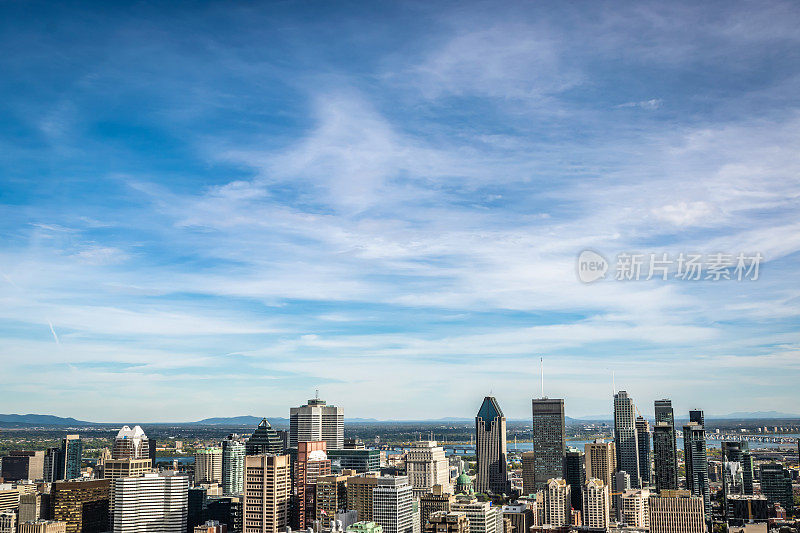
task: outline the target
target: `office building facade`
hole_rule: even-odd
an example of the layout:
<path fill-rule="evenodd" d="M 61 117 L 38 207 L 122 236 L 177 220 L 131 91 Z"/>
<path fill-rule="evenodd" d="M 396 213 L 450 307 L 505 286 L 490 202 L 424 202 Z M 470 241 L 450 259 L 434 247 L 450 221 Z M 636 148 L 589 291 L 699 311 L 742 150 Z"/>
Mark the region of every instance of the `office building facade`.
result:
<path fill-rule="evenodd" d="M 501 494 L 508 492 L 506 425 L 506 419 L 495 398 L 486 396 L 476 417 L 476 433 L 475 437 L 477 469 L 476 484 L 475 490 L 482 493 L 489 492 Z"/>
<path fill-rule="evenodd" d="M 325 441 L 327 448 L 332 450 L 344 448 L 344 409 L 328 404 L 323 400 L 316 398 L 308 400 L 306 405 L 290 409 L 289 447 L 298 447 L 298 442 L 309 441 Z"/>
<path fill-rule="evenodd" d="M 639 458 L 639 450 L 636 426 L 636 410 L 633 401 L 628 395 L 626 391 L 619 391 L 614 397 L 614 431 L 618 470 L 624 471 L 630 476 L 632 488 L 641 488 Z"/>
<path fill-rule="evenodd" d="M 244 494 L 242 523 L 243 533 L 283 533 L 289 524 L 290 502 L 291 494 L 290 459 L 288 455 L 248 455 L 245 459 L 245 471 Z"/>
<path fill-rule="evenodd" d="M 532 400 L 532 426 L 533 458 L 534 491 L 542 490 L 547 484 L 549 479 L 563 477 L 563 471 L 565 452 L 565 426 L 564 399 L 541 398 Z"/>

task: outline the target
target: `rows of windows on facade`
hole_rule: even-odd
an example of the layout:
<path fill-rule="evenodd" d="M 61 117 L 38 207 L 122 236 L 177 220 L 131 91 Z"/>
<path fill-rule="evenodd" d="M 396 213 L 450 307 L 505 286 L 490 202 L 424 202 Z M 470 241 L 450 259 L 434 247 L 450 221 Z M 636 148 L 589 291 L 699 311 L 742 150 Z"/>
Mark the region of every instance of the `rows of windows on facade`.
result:
<path fill-rule="evenodd" d="M 1 457 L 0 533 L 283 533 L 293 530 L 321 533 L 459 533 L 616 532 L 689 533 L 712 531 L 799 531 L 800 522 L 793 520 L 799 446 L 790 453 L 758 453 L 744 440 L 721 440 L 710 455 L 703 411 L 692 410 L 679 426 L 670 399 L 655 401 L 653 418 L 645 419 L 625 390 L 613 397 L 613 428 L 608 439 L 593 439 L 579 447 L 568 446 L 563 399 L 533 398 L 529 443 L 508 447 L 505 415 L 495 397 L 485 396 L 478 410 L 471 442 L 440 443 L 433 440 L 367 445 L 357 438 L 345 439 L 343 410 L 317 398 L 290 410 L 289 431 L 275 429 L 265 417 L 255 429 L 214 442 L 200 439 L 187 454 L 181 441 L 173 439 L 160 445 L 139 426 L 120 428 L 110 447 L 87 451 L 79 434 L 68 434 L 55 446 L 40 451 L 13 450 Z"/>

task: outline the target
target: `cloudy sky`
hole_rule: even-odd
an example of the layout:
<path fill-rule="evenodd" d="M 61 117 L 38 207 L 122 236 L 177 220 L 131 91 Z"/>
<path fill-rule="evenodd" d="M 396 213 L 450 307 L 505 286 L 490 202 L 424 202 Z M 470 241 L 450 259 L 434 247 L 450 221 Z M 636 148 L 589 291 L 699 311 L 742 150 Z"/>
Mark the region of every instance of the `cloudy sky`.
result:
<path fill-rule="evenodd" d="M 539 358 L 544 357 L 546 395 L 565 398 L 568 416 L 610 413 L 613 374 L 647 415 L 655 398 L 672 397 L 679 413 L 698 406 L 711 414 L 763 410 L 798 412 L 800 365 L 800 8 L 796 2 L 507 2 L 192 2 L 170 7 L 161 2 L 74 4 L 0 1 L 0 412 L 55 414 L 96 421 L 181 421 L 244 414 L 282 416 L 319 390 L 350 417 L 425 418 L 474 415 L 484 395 L 493 393 L 509 417 L 528 417 L 530 397 L 540 395 Z M 758 280 L 613 280 L 619 253 L 763 254 Z M 597 250 L 612 264 L 607 279 L 585 285 L 576 278 L 576 258 L 583 249 Z"/>

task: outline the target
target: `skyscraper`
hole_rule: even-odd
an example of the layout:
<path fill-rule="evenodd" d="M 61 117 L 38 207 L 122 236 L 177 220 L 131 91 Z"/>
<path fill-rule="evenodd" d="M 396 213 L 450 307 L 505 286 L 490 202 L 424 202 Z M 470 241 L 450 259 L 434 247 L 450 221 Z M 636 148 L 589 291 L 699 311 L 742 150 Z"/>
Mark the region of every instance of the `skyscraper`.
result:
<path fill-rule="evenodd" d="M 149 459 L 149 448 L 148 439 L 141 427 L 137 425 L 132 428 L 126 425 L 121 428 L 115 439 L 112 450 L 112 459 Z"/>
<path fill-rule="evenodd" d="M 791 472 L 780 464 L 771 463 L 760 465 L 761 481 L 761 488 L 762 492 L 767 499 L 770 505 L 778 503 L 787 511 L 790 511 L 793 505 L 793 498 Z"/>
<path fill-rule="evenodd" d="M 81 477 L 82 450 L 83 452 L 82 442 L 78 434 L 69 434 L 61 442 L 61 452 L 59 455 L 60 461 L 63 461 L 63 470 L 60 471 L 58 479 L 73 479 Z"/>
<path fill-rule="evenodd" d="M 557 399 L 542 398 L 532 400 L 532 425 L 534 490 L 544 489 L 549 479 L 562 477 L 565 452 L 565 428 L 564 399 Z"/>
<path fill-rule="evenodd" d="M 477 467 L 476 492 L 492 492 L 496 494 L 502 494 L 508 492 L 506 427 L 506 420 L 495 398 L 486 396 L 476 417 L 476 457 Z"/>
<path fill-rule="evenodd" d="M 678 477 L 677 454 L 674 420 L 674 414 L 671 399 L 655 400 L 655 423 L 653 435 L 653 445 L 655 476 L 655 484 L 657 491 L 678 489 Z"/>
<path fill-rule="evenodd" d="M 245 474 L 243 516 L 243 533 L 283 533 L 288 525 L 290 505 L 291 488 L 290 469 L 290 458 L 286 455 L 247 455 L 245 459 Z"/>
<path fill-rule="evenodd" d="M 319 476 L 316 481 L 316 520 L 318 520 L 322 529 L 329 530 L 334 524 L 337 514 L 341 511 L 347 509 L 347 476 L 339 475 Z"/>
<path fill-rule="evenodd" d="M 641 416 L 637 416 L 635 423 L 636 427 L 639 465 L 639 471 L 641 482 L 643 486 L 649 486 L 651 481 L 651 454 L 650 441 L 649 424 L 645 418 Z"/>
<path fill-rule="evenodd" d="M 554 478 L 549 480 L 543 491 L 544 525 L 559 526 L 569 525 L 571 521 L 571 488 L 563 478 Z"/>
<path fill-rule="evenodd" d="M 610 498 L 609 487 L 600 480 L 592 478 L 587 481 L 583 491 L 582 515 L 583 519 L 583 526 L 595 529 L 608 530 L 610 522 Z"/>
<path fill-rule="evenodd" d="M 296 496 L 295 509 L 295 520 L 297 529 L 304 529 L 310 526 L 315 519 L 316 501 L 316 484 L 318 477 L 331 475 L 331 463 L 326 454 L 326 441 L 300 441 L 298 445 L 297 458 L 294 471 L 295 480 L 294 484 Z"/>
<path fill-rule="evenodd" d="M 350 477 L 347 482 L 347 509 L 356 510 L 360 521 L 369 521 L 373 520 L 373 493 L 374 489 L 377 484 L 377 474 L 371 473 Z"/>
<path fill-rule="evenodd" d="M 285 452 L 282 440 L 276 431 L 272 427 L 266 418 L 264 417 L 246 443 L 246 455 L 274 454 L 279 455 Z"/>
<path fill-rule="evenodd" d="M 602 439 L 598 439 L 593 442 L 585 444 L 585 473 L 586 479 L 595 478 L 601 480 L 607 487 L 612 487 L 614 474 L 616 470 L 616 451 L 614 442 L 606 442 Z"/>
<path fill-rule="evenodd" d="M 433 486 L 438 485 L 442 486 L 445 492 L 451 492 L 449 470 L 449 462 L 442 447 L 437 445 L 437 441 L 421 441 L 413 444 L 405 456 L 406 472 L 410 483 L 413 489 L 413 494 L 415 498 L 430 492 Z"/>
<path fill-rule="evenodd" d="M 66 533 L 99 533 L 109 531 L 109 500 L 110 486 L 108 480 L 71 480 L 55 482 L 52 486 L 51 493 L 51 505 L 54 520 L 66 522 Z"/>
<path fill-rule="evenodd" d="M 153 473 L 148 473 L 143 476 L 135 478 L 116 478 L 113 482 L 114 505 L 112 515 L 112 527 L 114 533 L 139 533 L 145 531 L 157 531 L 161 533 L 185 533 L 187 526 L 188 486 L 188 478 L 180 475 L 168 475 Z"/>
<path fill-rule="evenodd" d="M 706 529 L 703 499 L 689 495 L 688 491 L 677 490 L 675 491 L 665 490 L 659 495 L 649 497 L 649 524 L 651 533 L 705 533 Z"/>
<path fill-rule="evenodd" d="M 327 405 L 325 401 L 318 398 L 308 400 L 306 405 L 290 409 L 289 447 L 297 447 L 299 442 L 305 442 L 325 440 L 328 449 L 342 449 L 344 445 L 344 416 L 343 409 L 332 405 Z"/>
<path fill-rule="evenodd" d="M 222 483 L 222 470 L 223 454 L 222 449 L 214 447 L 212 448 L 200 449 L 195 452 L 195 484 L 201 484 Z"/>
<path fill-rule="evenodd" d="M 584 461 L 583 454 L 580 450 L 573 448 L 567 448 L 564 464 L 564 479 L 571 487 L 571 504 L 573 509 L 578 510 L 582 510 L 583 506 L 583 489 L 585 476 L 584 469 Z"/>
<path fill-rule="evenodd" d="M 614 411 L 615 439 L 617 458 L 617 468 L 630 475 L 631 486 L 635 488 L 641 487 L 639 460 L 639 451 L 636 427 L 635 423 L 636 411 L 633 401 L 628 395 L 626 391 L 619 391 L 614 397 Z"/>
<path fill-rule="evenodd" d="M 373 521 L 382 526 L 384 533 L 412 533 L 414 529 L 413 516 L 413 501 L 412 488 L 406 476 L 384 476 L 377 479 L 377 483 L 373 491 Z"/>
<path fill-rule="evenodd" d="M 522 461 L 523 494 L 528 495 L 536 493 L 535 486 L 534 461 L 535 453 L 532 451 L 527 451 L 522 453 L 521 457 Z"/>
<path fill-rule="evenodd" d="M 229 435 L 226 439 L 222 441 L 222 486 L 223 494 L 228 495 L 237 495 L 242 493 L 244 482 L 244 474 L 245 446 L 241 441 L 233 439 L 233 435 Z"/>
<path fill-rule="evenodd" d="M 691 411 L 690 416 L 690 422 L 683 427 L 684 451 L 684 456 L 686 475 L 686 485 L 691 494 L 702 499 L 705 515 L 710 521 L 711 513 L 711 504 L 706 443 L 704 427 L 701 423 L 704 419 L 701 411 Z"/>
<path fill-rule="evenodd" d="M 43 466 L 43 481 L 50 483 L 60 480 L 59 474 L 60 472 L 60 466 L 63 462 L 61 459 L 61 448 L 57 447 L 50 447 L 45 452 Z"/>
<path fill-rule="evenodd" d="M 741 463 L 742 467 L 743 485 L 743 495 L 754 495 L 754 467 L 753 456 L 749 449 L 745 449 L 742 453 Z"/>

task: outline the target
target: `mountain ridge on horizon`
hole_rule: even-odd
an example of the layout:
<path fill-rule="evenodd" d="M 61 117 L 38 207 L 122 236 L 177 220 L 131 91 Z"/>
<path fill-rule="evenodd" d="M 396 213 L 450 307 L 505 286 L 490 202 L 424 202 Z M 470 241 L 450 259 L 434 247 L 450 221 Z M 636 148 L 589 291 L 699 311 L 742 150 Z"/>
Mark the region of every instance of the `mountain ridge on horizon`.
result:
<path fill-rule="evenodd" d="M 66 416 L 32 414 L 0 414 L 0 425 L 7 427 L 26 427 L 47 426 L 58 427 L 107 425 L 112 426 L 122 423 L 108 422 L 91 422 Z M 267 417 L 248 415 L 228 417 L 212 417 L 190 422 L 140 422 L 140 424 L 150 424 L 161 425 L 165 424 L 211 426 L 256 426 L 265 417 L 273 426 L 280 427 L 288 426 L 290 419 L 283 417 Z M 755 411 L 753 412 L 735 412 L 723 415 L 706 415 L 707 420 L 767 420 L 800 419 L 800 415 L 773 411 Z M 473 417 L 446 417 L 434 419 L 383 419 L 354 417 L 345 419 L 345 423 L 445 423 L 449 422 L 460 423 L 467 423 L 473 421 Z M 566 422 L 604 422 L 613 420 L 613 415 L 592 415 L 580 417 L 565 417 Z M 509 422 L 521 423 L 528 422 L 528 419 L 508 418 Z M 683 421 L 684 417 L 675 417 Z"/>

